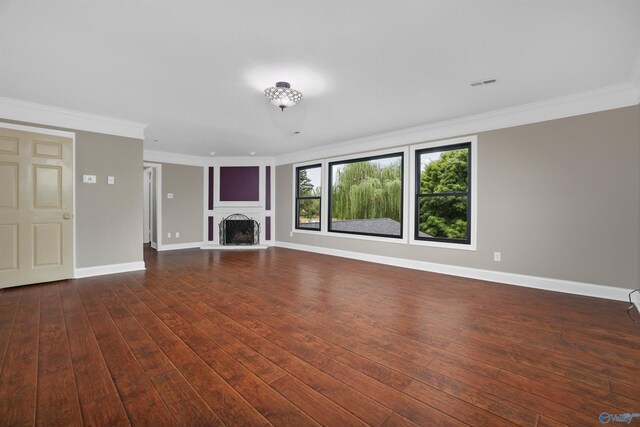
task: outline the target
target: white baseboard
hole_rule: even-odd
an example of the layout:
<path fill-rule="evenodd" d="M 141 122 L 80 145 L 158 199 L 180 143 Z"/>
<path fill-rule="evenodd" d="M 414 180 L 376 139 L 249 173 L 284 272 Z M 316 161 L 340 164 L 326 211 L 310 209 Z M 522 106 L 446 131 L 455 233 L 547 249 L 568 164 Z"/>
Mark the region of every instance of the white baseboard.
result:
<path fill-rule="evenodd" d="M 177 250 L 182 249 L 199 248 L 202 246 L 203 242 L 189 242 L 189 243 L 167 244 L 158 245 L 157 250 L 160 251 Z"/>
<path fill-rule="evenodd" d="M 276 241 L 275 246 L 280 247 L 318 253 L 389 265 L 456 276 L 489 281 L 506 284 L 573 294 L 622 301 L 628 301 L 628 296 L 630 289 L 541 277 L 449 265 L 384 256 L 320 247 Z M 635 305 L 640 308 L 640 303 Z"/>
<path fill-rule="evenodd" d="M 145 270 L 145 264 L 143 260 L 138 262 L 134 262 L 99 266 L 80 268 L 76 268 L 74 272 L 74 278 L 78 279 L 83 278 L 111 274 L 134 271 Z"/>

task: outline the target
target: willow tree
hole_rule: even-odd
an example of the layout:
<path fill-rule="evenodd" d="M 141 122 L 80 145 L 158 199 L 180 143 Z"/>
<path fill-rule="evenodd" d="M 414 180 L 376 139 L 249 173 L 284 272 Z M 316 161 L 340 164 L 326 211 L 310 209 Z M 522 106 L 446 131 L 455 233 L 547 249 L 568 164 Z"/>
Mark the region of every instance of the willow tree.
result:
<path fill-rule="evenodd" d="M 337 220 L 384 218 L 390 218 L 397 221 L 401 221 L 401 211 L 402 173 L 399 160 L 389 165 L 382 166 L 378 163 L 370 161 L 349 163 L 345 165 L 343 169 L 337 172 L 332 189 L 332 217 Z"/>

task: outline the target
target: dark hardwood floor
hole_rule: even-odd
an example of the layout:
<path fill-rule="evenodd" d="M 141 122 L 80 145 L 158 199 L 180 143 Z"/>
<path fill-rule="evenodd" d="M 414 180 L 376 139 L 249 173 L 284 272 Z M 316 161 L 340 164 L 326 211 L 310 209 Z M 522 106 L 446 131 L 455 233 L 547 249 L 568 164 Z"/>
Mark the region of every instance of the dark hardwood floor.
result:
<path fill-rule="evenodd" d="M 145 250 L 146 271 L 0 290 L 0 424 L 4 426 L 39 425 L 146 425 L 153 426 L 266 425 L 299 426 L 311 425 L 438 426 L 454 425 L 521 426 L 600 425 L 599 414 L 640 413 L 640 330 L 626 316 L 624 303 L 495 284 L 277 248 L 252 251 L 213 251 L 187 250 L 161 253 Z"/>

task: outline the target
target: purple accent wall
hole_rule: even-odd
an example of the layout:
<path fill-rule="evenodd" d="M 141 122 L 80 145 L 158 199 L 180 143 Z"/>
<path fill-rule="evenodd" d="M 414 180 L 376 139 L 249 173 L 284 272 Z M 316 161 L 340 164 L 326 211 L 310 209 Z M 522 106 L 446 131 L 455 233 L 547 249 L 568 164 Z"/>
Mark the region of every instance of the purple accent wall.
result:
<path fill-rule="evenodd" d="M 252 166 L 250 167 L 220 167 L 220 201 L 259 201 L 259 166 Z"/>
<path fill-rule="evenodd" d="M 214 239 L 214 218 L 213 216 L 209 216 L 208 219 L 208 241 L 213 241 Z"/>
<path fill-rule="evenodd" d="M 271 218 L 272 217 L 269 216 L 265 217 L 265 239 L 266 241 L 270 241 L 271 239 Z"/>
<path fill-rule="evenodd" d="M 212 210 L 214 206 L 214 169 L 213 167 L 209 167 L 208 176 L 208 180 L 209 184 L 208 189 L 208 210 Z"/>
<path fill-rule="evenodd" d="M 271 210 L 271 168 L 270 166 L 266 166 L 266 175 L 265 179 L 266 187 L 265 195 L 266 199 L 265 204 L 265 209 L 267 210 Z"/>

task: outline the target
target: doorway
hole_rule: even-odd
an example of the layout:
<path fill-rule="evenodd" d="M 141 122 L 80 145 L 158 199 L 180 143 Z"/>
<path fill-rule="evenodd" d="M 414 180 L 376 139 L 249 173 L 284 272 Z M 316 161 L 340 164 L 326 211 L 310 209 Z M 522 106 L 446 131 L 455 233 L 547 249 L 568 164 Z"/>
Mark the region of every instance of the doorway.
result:
<path fill-rule="evenodd" d="M 158 164 L 145 162 L 143 172 L 144 205 L 143 208 L 143 244 L 149 244 L 153 248 L 157 250 L 161 243 L 161 179 L 162 165 Z"/>

